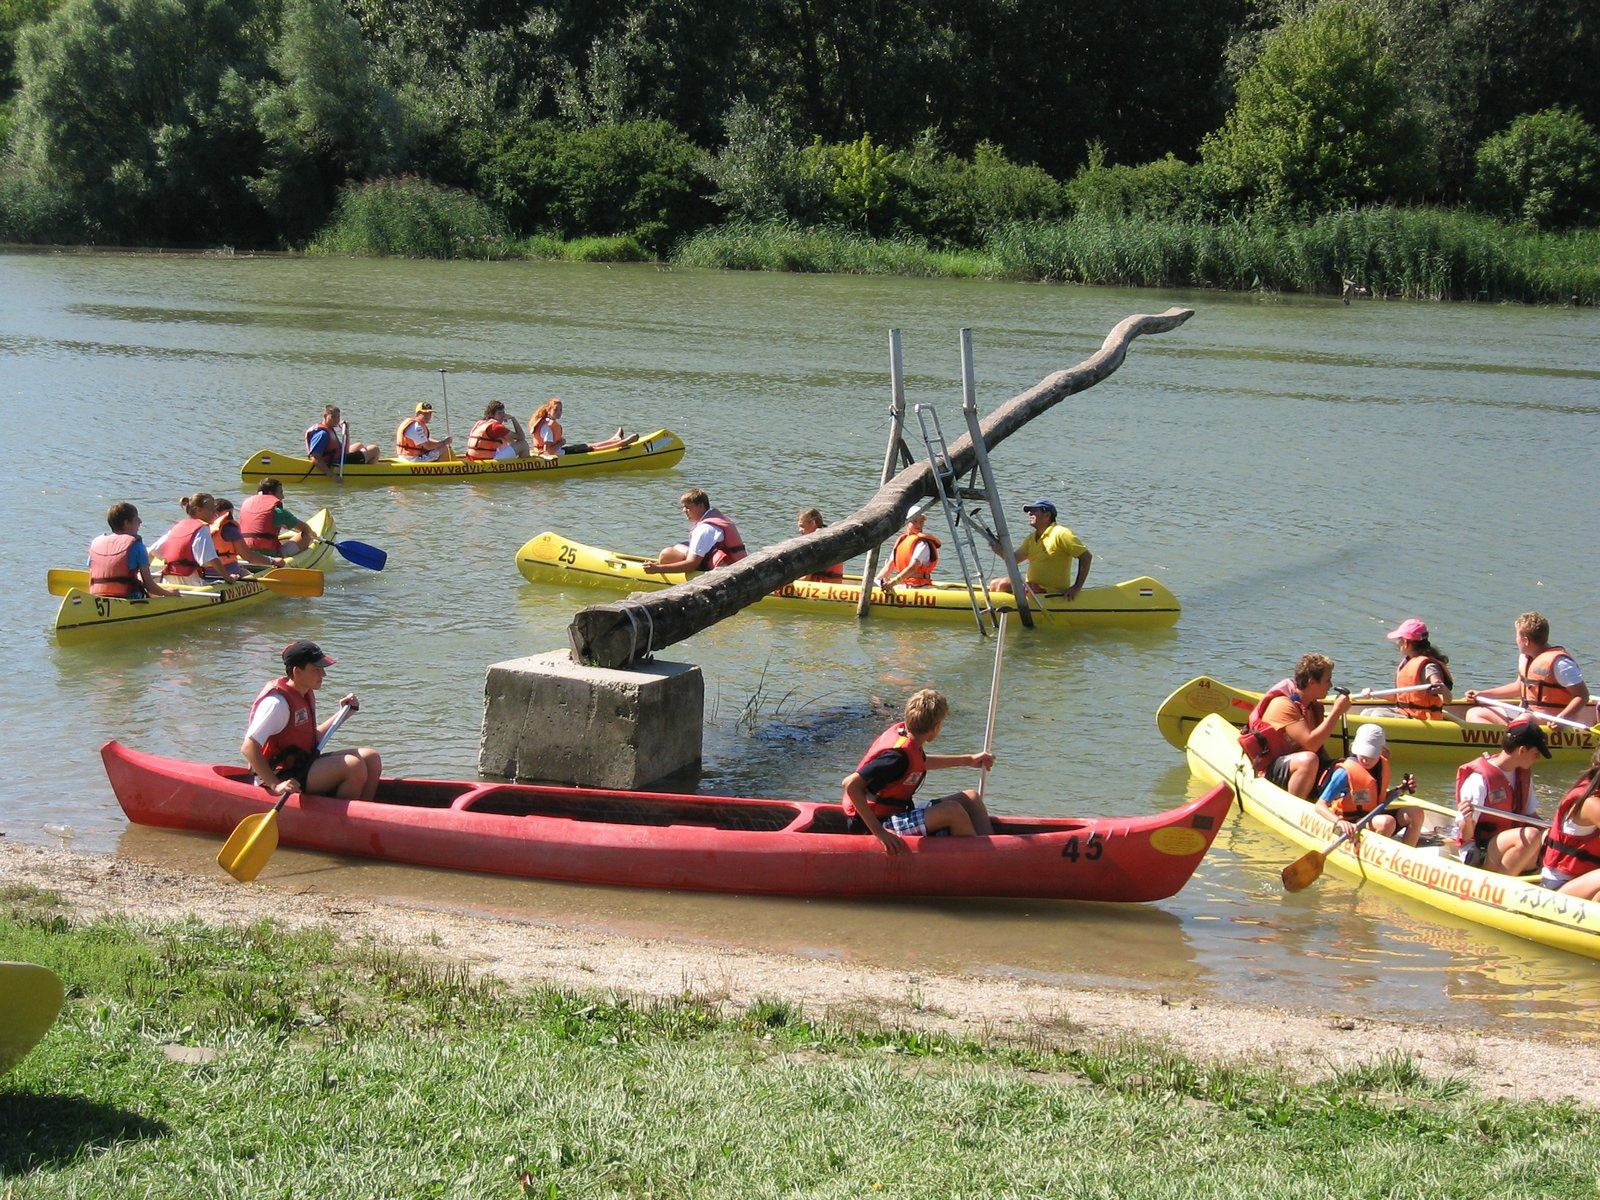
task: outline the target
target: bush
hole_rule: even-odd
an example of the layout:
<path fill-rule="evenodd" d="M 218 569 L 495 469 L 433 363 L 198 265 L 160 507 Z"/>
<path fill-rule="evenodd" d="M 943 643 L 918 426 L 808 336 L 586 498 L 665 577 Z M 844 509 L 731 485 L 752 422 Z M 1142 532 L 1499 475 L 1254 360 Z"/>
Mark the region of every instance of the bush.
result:
<path fill-rule="evenodd" d="M 442 259 L 506 257 L 511 250 L 504 220 L 494 209 L 470 193 L 405 176 L 350 186 L 341 191 L 332 221 L 313 240 L 311 252 Z"/>
<path fill-rule="evenodd" d="M 815 175 L 806 171 L 801 150 L 769 114 L 742 98 L 731 107 L 723 122 L 726 141 L 722 149 L 703 163 L 703 170 L 716 187 L 714 202 L 734 221 L 757 223 L 791 217 L 808 218 L 825 212 L 825 195 Z"/>
<path fill-rule="evenodd" d="M 931 131 L 926 131 L 909 152 L 896 157 L 892 174 L 892 192 L 897 220 L 902 229 L 940 247 L 972 247 L 980 245 L 991 231 L 1009 222 L 1052 219 L 1062 214 L 1065 200 L 1060 184 L 1043 169 L 1010 163 L 1000 146 L 986 141 L 978 144 L 970 162 L 940 151 Z"/>
<path fill-rule="evenodd" d="M 1224 192 L 1220 172 L 1211 167 L 1189 165 L 1169 153 L 1165 158 L 1136 166 L 1105 166 L 1103 146 L 1097 143 L 1090 146 L 1089 160 L 1063 188 L 1069 210 L 1074 214 L 1104 220 L 1127 218 L 1165 219 L 1170 218 L 1203 219 L 1220 216 L 1230 210 L 1231 200 Z"/>
<path fill-rule="evenodd" d="M 714 212 L 708 197 L 708 183 L 701 170 L 702 156 L 690 141 L 662 120 L 642 120 L 572 129 L 552 121 L 535 122 L 504 134 L 476 152 L 476 168 L 485 191 L 522 233 L 551 232 L 567 238 L 581 234 L 620 235 L 635 238 L 659 256 L 676 240 L 711 222 Z"/>
<path fill-rule="evenodd" d="M 31 177 L 11 170 L 0 172 L 0 242 L 24 244 L 74 244 L 91 243 L 95 240 L 82 212 L 65 194 L 34 181 Z"/>
<path fill-rule="evenodd" d="M 1480 204 L 1491 213 L 1541 230 L 1592 223 L 1600 212 L 1600 137 L 1576 109 L 1551 108 L 1516 118 L 1504 131 L 1485 140 L 1477 150 L 1476 191 Z"/>

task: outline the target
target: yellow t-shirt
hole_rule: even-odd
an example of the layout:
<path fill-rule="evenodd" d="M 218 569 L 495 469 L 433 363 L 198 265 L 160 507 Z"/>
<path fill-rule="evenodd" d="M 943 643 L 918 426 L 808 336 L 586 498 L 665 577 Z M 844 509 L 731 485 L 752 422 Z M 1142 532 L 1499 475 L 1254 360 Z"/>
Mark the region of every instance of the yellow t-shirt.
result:
<path fill-rule="evenodd" d="M 1052 593 L 1063 593 L 1070 587 L 1074 577 L 1076 560 L 1087 551 L 1085 545 L 1066 527 L 1052 523 L 1040 534 L 1032 531 L 1018 549 L 1017 553 L 1027 559 L 1027 581 L 1041 590 Z"/>

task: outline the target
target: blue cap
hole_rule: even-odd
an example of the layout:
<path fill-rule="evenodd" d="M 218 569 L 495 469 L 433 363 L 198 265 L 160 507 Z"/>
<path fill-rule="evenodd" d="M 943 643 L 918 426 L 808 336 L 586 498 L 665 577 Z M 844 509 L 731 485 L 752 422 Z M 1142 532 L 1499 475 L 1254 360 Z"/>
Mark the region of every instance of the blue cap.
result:
<path fill-rule="evenodd" d="M 1048 512 L 1053 522 L 1057 517 L 1057 509 L 1053 502 L 1046 499 L 1040 499 L 1031 504 L 1022 506 L 1025 513 L 1040 510 Z"/>

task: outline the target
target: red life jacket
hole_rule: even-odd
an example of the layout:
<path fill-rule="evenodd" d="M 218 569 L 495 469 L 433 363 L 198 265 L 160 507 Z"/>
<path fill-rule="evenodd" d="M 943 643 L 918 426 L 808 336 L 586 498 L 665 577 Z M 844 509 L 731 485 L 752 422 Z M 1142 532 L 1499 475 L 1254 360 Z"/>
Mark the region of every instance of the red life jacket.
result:
<path fill-rule="evenodd" d="M 1416 719 L 1427 720 L 1443 719 L 1444 713 L 1444 700 L 1441 695 L 1431 692 L 1418 691 L 1405 693 L 1395 698 L 1395 709 L 1402 715 Z M 1396 671 L 1396 687 L 1409 687 L 1428 683 L 1426 672 L 1429 665 L 1437 665 L 1443 670 L 1445 665 L 1437 659 L 1426 655 L 1413 655 L 1404 660 Z"/>
<path fill-rule="evenodd" d="M 128 598 L 142 598 L 145 594 L 141 579 L 130 567 L 129 552 L 137 539 L 134 535 L 107 533 L 92 539 L 89 549 L 90 569 L 90 593 L 94 595 Z"/>
<path fill-rule="evenodd" d="M 1531 771 L 1526 768 L 1517 768 L 1510 777 L 1490 762 L 1488 755 L 1483 755 L 1458 768 L 1455 789 L 1456 800 L 1459 806 L 1462 784 L 1475 773 L 1485 780 L 1487 794 L 1483 804 L 1487 807 L 1509 812 L 1523 811 L 1523 802 L 1531 797 Z M 1499 821 L 1485 814 L 1478 814 L 1474 830 L 1475 840 L 1482 840 L 1517 824 Z"/>
<path fill-rule="evenodd" d="M 284 676 L 265 685 L 252 703 L 251 710 L 252 719 L 256 708 L 267 697 L 274 694 L 282 696 L 289 706 L 290 716 L 284 728 L 270 737 L 262 747 L 263 754 L 275 770 L 295 774 L 316 756 L 317 728 L 314 694 L 298 692 Z"/>
<path fill-rule="evenodd" d="M 1349 790 L 1345 795 L 1329 802 L 1329 807 L 1342 819 L 1357 821 L 1378 806 L 1387 794 L 1389 786 L 1390 770 L 1389 756 L 1386 749 L 1380 757 L 1376 776 L 1352 754 L 1340 764 L 1345 769 L 1349 782 Z"/>
<path fill-rule="evenodd" d="M 1285 678 L 1267 691 L 1252 709 L 1247 719 L 1245 731 L 1239 739 L 1257 774 L 1264 774 L 1273 762 L 1285 755 L 1299 752 L 1305 749 L 1292 739 L 1284 727 L 1270 726 L 1263 716 L 1271 700 L 1280 696 L 1289 699 L 1297 705 L 1308 724 L 1314 727 L 1322 722 L 1325 710 L 1319 701 L 1304 701 L 1292 678 Z"/>
<path fill-rule="evenodd" d="M 893 550 L 890 566 L 890 575 L 897 575 L 913 562 L 913 555 L 919 542 L 927 543 L 929 551 L 929 561 L 925 567 L 920 565 L 899 581 L 901 585 L 913 587 L 931 586 L 933 572 L 939 561 L 938 549 L 942 543 L 936 538 L 923 532 L 908 530 L 899 537 Z"/>
<path fill-rule="evenodd" d="M 882 818 L 912 807 L 914 793 L 926 775 L 926 754 L 924 748 L 908 734 L 902 722 L 883 732 L 871 745 L 858 764 L 855 771 L 860 772 L 878 754 L 889 749 L 904 750 L 908 760 L 907 771 L 898 779 L 872 793 L 870 804 L 875 815 Z M 842 804 L 849 815 L 856 816 L 853 802 L 847 795 Z"/>
<path fill-rule="evenodd" d="M 1555 660 L 1567 653 L 1562 646 L 1550 646 L 1524 664 L 1520 676 L 1522 705 L 1535 711 L 1550 713 L 1559 713 L 1573 697 L 1575 693 L 1557 683 L 1554 673 Z"/>
<path fill-rule="evenodd" d="M 243 500 L 239 508 L 238 523 L 245 545 L 252 549 L 270 554 L 278 554 L 283 549 L 273 517 L 281 502 L 277 497 L 264 493 L 258 493 Z"/>
<path fill-rule="evenodd" d="M 329 436 L 329 447 L 322 459 L 326 465 L 332 465 L 338 463 L 343 458 L 343 446 L 336 427 L 320 421 L 306 430 L 305 435 L 309 455 L 311 442 L 315 433 L 320 430 L 326 430 Z"/>
<path fill-rule="evenodd" d="M 195 561 L 191 542 L 199 530 L 207 528 L 207 523 L 197 518 L 187 517 L 178 522 L 167 534 L 158 550 L 158 555 L 164 562 L 164 574 L 172 576 L 181 577 L 200 576 L 202 564 Z"/>
<path fill-rule="evenodd" d="M 712 525 L 722 533 L 722 539 L 706 554 L 701 569 L 710 570 L 742 560 L 747 554 L 737 529 L 732 522 L 714 508 L 707 510 L 700 522 Z"/>
<path fill-rule="evenodd" d="M 1587 798 L 1589 783 L 1580 779 L 1560 802 L 1545 841 L 1542 856 L 1542 867 L 1569 879 L 1600 868 L 1600 827 L 1583 836 L 1565 832 L 1564 825 L 1566 819 L 1575 812 L 1581 800 Z"/>
<path fill-rule="evenodd" d="M 493 459 L 497 451 L 510 437 L 509 428 L 496 419 L 486 418 L 474 423 L 469 432 L 465 458 L 476 460 Z M 503 436 L 495 435 L 491 437 L 490 429 L 497 426 Z"/>

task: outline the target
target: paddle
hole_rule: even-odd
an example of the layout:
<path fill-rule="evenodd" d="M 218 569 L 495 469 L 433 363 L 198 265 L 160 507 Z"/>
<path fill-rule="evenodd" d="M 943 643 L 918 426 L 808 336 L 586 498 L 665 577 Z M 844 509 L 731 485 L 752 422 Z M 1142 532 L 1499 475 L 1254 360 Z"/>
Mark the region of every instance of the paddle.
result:
<path fill-rule="evenodd" d="M 347 539 L 338 541 L 328 538 L 317 539 L 333 547 L 341 557 L 357 566 L 374 571 L 382 571 L 387 561 L 386 551 L 362 542 Z"/>
<path fill-rule="evenodd" d="M 240 882 L 251 882 L 261 871 L 278 846 L 277 816 L 291 792 L 285 792 L 268 812 L 246 816 L 231 834 L 217 856 L 217 863 Z M 335 732 L 353 710 L 349 705 L 342 704 L 317 744 L 318 753 L 324 749 Z"/>
<path fill-rule="evenodd" d="M 1551 822 L 1536 816 L 1512 812 L 1485 805 L 1473 805 L 1473 811 L 1478 814 L 1491 816 L 1495 818 L 1508 820 L 1546 829 L 1551 828 Z"/>
<path fill-rule="evenodd" d="M 1362 700 L 1373 700 L 1393 697 L 1418 692 L 1424 692 L 1433 690 L 1433 684 L 1420 684 L 1383 690 L 1363 689 L 1358 698 Z"/>
<path fill-rule="evenodd" d="M 999 614 L 996 636 L 996 645 L 990 696 L 983 750 L 985 754 L 991 752 L 998 705 L 1004 650 L 1007 612 L 1002 610 Z M 978 799 L 981 803 L 984 798 L 989 769 L 986 765 L 982 770 L 977 791 Z"/>
<path fill-rule="evenodd" d="M 338 479 L 342 483 L 344 465 L 349 441 L 349 430 L 348 421 L 340 423 L 342 433 L 340 455 L 338 467 Z"/>
<path fill-rule="evenodd" d="M 324 579 L 322 571 L 304 568 L 279 567 L 229 582 L 253 581 L 278 594 L 301 597 L 314 597 L 324 595 Z M 71 589 L 88 591 L 90 584 L 89 571 L 82 570 L 50 569 L 47 573 L 47 585 L 51 595 L 64 595 Z M 187 588 L 176 585 L 166 585 L 173 590 L 188 591 L 204 591 L 209 594 L 209 589 Z"/>
<path fill-rule="evenodd" d="M 447 391 L 445 377 L 447 372 L 447 368 L 438 368 L 440 376 L 442 401 L 446 425 L 447 443 L 452 440 Z"/>
<path fill-rule="evenodd" d="M 1524 706 L 1496 699 L 1478 695 L 1473 702 L 1495 708 L 1507 713 L 1514 713 L 1548 723 L 1567 727 L 1594 735 L 1600 736 L 1600 725 L 1592 726 L 1564 717 L 1532 711 Z"/>
<path fill-rule="evenodd" d="M 1282 885 L 1288 892 L 1302 891 L 1322 875 L 1326 859 L 1335 849 L 1388 807 L 1394 800 L 1386 799 L 1371 811 L 1355 822 L 1353 832 L 1342 834 L 1322 851 L 1310 851 L 1284 868 L 1281 873 Z"/>

